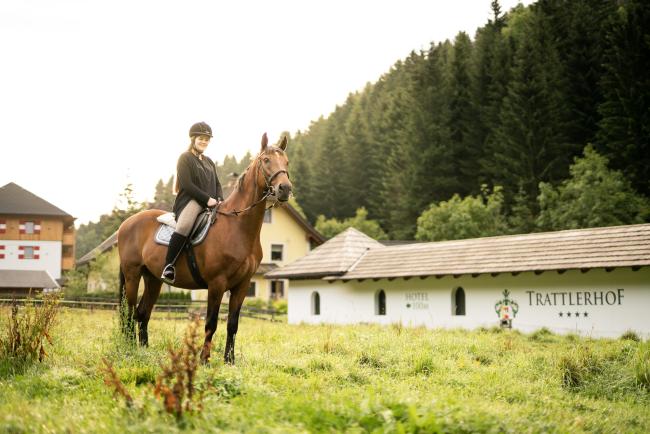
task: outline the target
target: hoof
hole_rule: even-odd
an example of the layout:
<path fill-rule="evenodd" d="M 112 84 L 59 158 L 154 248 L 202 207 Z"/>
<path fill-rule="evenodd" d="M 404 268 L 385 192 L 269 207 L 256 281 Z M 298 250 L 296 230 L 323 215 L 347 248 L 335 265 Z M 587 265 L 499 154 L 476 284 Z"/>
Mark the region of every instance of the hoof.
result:
<path fill-rule="evenodd" d="M 209 362 L 210 356 L 210 344 L 204 344 L 200 357 L 201 363 L 205 365 Z"/>

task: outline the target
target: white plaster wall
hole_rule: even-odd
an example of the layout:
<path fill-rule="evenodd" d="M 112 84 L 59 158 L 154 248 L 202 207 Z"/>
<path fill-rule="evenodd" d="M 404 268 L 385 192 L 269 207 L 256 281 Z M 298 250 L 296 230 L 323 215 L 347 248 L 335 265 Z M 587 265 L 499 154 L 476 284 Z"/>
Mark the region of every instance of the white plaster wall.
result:
<path fill-rule="evenodd" d="M 617 337 L 629 329 L 650 338 L 650 271 L 647 267 L 635 272 L 629 269 L 616 269 L 611 272 L 596 269 L 585 273 L 575 270 L 564 273 L 548 272 L 537 275 L 533 273 L 512 274 L 470 276 L 420 279 L 418 278 L 356 282 L 340 282 L 328 283 L 321 280 L 293 280 L 289 294 L 289 322 L 352 324 L 365 322 L 387 324 L 399 322 L 411 326 L 476 328 L 482 326 L 490 327 L 500 324 L 494 305 L 503 298 L 503 290 L 508 289 L 512 300 L 518 303 L 519 309 L 512 327 L 528 333 L 544 326 L 558 333 L 579 333 L 584 335 Z M 452 290 L 460 285 L 466 292 L 466 316 L 452 316 Z M 375 315 L 374 295 L 381 288 L 386 292 L 386 316 Z M 321 315 L 311 315 L 311 295 L 315 290 L 320 293 Z M 584 292 L 590 292 L 590 303 L 585 302 Z M 603 294 L 602 303 L 599 296 L 594 294 Z"/>
<path fill-rule="evenodd" d="M 62 246 L 60 241 L 33 241 L 21 240 L 17 241 L 11 240 L 2 240 L 1 242 L 5 247 L 4 252 L 5 258 L 0 260 L 0 269 L 27 270 L 46 270 L 55 280 L 61 277 Z M 39 259 L 19 259 L 19 255 L 23 252 L 19 250 L 19 246 L 39 246 L 40 250 L 35 253 L 39 255 Z"/>

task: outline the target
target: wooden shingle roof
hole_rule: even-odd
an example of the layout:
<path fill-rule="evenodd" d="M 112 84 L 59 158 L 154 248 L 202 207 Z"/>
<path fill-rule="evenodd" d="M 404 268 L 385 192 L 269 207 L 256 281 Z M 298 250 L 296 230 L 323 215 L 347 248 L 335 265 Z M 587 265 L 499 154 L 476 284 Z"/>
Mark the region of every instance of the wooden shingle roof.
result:
<path fill-rule="evenodd" d="M 349 228 L 310 252 L 305 256 L 288 265 L 265 274 L 266 278 L 309 278 L 343 274 L 351 267 L 369 250 L 383 247 L 383 245 L 354 228 Z"/>
<path fill-rule="evenodd" d="M 390 246 L 382 246 L 358 253 L 357 260 L 348 259 L 349 266 L 346 271 L 322 277 L 329 280 L 376 279 L 381 278 L 414 277 L 514 272 L 601 268 L 632 267 L 650 265 L 650 224 L 597 228 L 449 241 Z M 275 275 L 291 278 L 313 269 L 297 262 L 274 271 Z M 342 254 L 340 247 L 329 246 L 334 238 L 312 252 L 315 257 L 320 249 L 326 250 L 330 259 Z M 310 263 L 317 263 L 319 258 L 313 257 Z"/>
<path fill-rule="evenodd" d="M 0 187 L 0 214 L 19 215 L 57 216 L 63 217 L 70 221 L 74 217 L 43 199 L 12 182 Z"/>
<path fill-rule="evenodd" d="M 88 263 L 94 259 L 101 254 L 111 249 L 117 245 L 117 237 L 118 231 L 116 231 L 96 247 L 84 255 L 75 262 L 77 266 L 83 265 Z"/>
<path fill-rule="evenodd" d="M 58 284 L 46 270 L 20 270 L 6 269 L 4 270 L 0 270 L 0 288 L 14 288 L 37 289 L 50 289 L 59 288 Z"/>

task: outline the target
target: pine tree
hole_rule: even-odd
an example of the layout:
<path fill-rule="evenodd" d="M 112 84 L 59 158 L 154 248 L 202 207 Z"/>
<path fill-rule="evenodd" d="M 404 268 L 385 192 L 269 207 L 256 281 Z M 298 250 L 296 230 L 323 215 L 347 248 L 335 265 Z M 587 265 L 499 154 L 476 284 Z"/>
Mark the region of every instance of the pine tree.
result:
<path fill-rule="evenodd" d="M 577 145 L 572 156 L 579 154 L 586 143 L 593 142 L 597 129 L 597 123 L 600 117 L 597 111 L 598 105 L 603 101 L 603 95 L 597 84 L 603 73 L 602 61 L 605 42 L 604 38 L 608 16 L 614 13 L 616 5 L 614 1 L 573 0 L 569 3 L 565 0 L 542 0 L 535 5 L 537 11 L 544 16 L 548 24 L 567 81 L 571 85 L 566 87 L 564 95 L 571 120 L 565 124 L 568 141 Z"/>
<path fill-rule="evenodd" d="M 314 180 L 312 175 L 307 153 L 304 148 L 305 145 L 300 141 L 294 139 L 289 149 L 291 150 L 290 159 L 290 174 L 293 187 L 293 194 L 296 199 L 302 206 L 305 211 L 307 218 L 312 221 L 316 219 L 316 215 L 312 214 L 313 204 L 309 201 L 316 193 L 313 189 L 312 185 Z"/>
<path fill-rule="evenodd" d="M 493 14 L 493 18 L 482 28 L 477 31 L 476 35 L 472 61 L 472 98 L 475 109 L 475 118 L 470 125 L 471 140 L 475 147 L 473 154 L 476 181 L 471 190 L 476 195 L 478 186 L 487 182 L 488 178 L 483 169 L 483 162 L 486 158 L 486 144 L 498 125 L 498 117 L 509 79 L 512 60 L 512 55 L 509 51 L 502 30 L 506 24 L 506 17 L 501 12 L 501 7 L 498 1 L 494 0 L 491 5 Z"/>
<path fill-rule="evenodd" d="M 611 161 L 612 168 L 623 171 L 630 179 L 634 188 L 645 196 L 650 196 L 650 74 L 650 3 L 643 0 L 628 0 L 623 2 L 613 20 L 611 27 L 607 35 L 607 46 L 604 57 L 605 72 L 600 82 L 600 86 L 604 96 L 604 102 L 598 107 L 602 118 L 599 123 L 598 138 L 599 147 Z"/>
<path fill-rule="evenodd" d="M 344 141 L 341 133 L 352 106 L 347 104 L 342 106 L 338 106 L 329 118 L 325 126 L 325 130 L 318 147 L 318 153 L 315 158 L 315 162 L 313 166 L 314 180 L 314 188 L 318 196 L 314 200 L 312 212 L 317 215 L 321 214 L 338 218 L 344 218 L 349 216 L 349 208 L 354 209 L 348 198 L 348 186 L 345 181 L 350 162 L 344 160 Z"/>
<path fill-rule="evenodd" d="M 471 40 L 466 33 L 461 32 L 455 37 L 452 60 L 450 66 L 449 103 L 449 124 L 451 153 L 458 171 L 458 176 L 463 179 L 458 186 L 458 193 L 465 195 L 479 189 L 478 176 L 478 162 L 481 151 L 481 145 L 472 134 L 477 117 L 476 108 L 474 104 L 472 92 L 473 85 L 471 65 L 471 59 L 473 48 Z"/>
<path fill-rule="evenodd" d="M 561 65 L 547 23 L 541 14 L 534 12 L 522 19 L 521 28 L 514 29 L 523 33 L 516 52 L 512 78 L 499 117 L 499 126 L 488 144 L 491 157 L 486 168 L 491 175 L 493 184 L 503 185 L 508 206 L 512 203 L 512 194 L 522 187 L 533 215 L 537 212 L 536 198 L 538 194 L 538 184 L 543 181 L 557 181 L 566 176 L 573 147 L 568 143 L 565 124 L 569 118 L 563 92 L 566 87 Z"/>

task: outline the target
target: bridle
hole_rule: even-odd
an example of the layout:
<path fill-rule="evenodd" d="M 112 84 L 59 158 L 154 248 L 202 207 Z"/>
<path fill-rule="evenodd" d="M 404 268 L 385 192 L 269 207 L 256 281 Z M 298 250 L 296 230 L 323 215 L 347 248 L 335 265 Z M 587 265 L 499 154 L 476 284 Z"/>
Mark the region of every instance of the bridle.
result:
<path fill-rule="evenodd" d="M 264 201 L 271 197 L 277 196 L 271 183 L 278 175 L 285 173 L 289 178 L 289 172 L 284 169 L 279 170 L 269 175 L 264 170 L 261 158 L 263 154 L 262 154 L 256 158 L 256 175 L 259 175 L 260 168 L 264 177 L 265 185 L 261 198 L 245 208 L 238 210 L 233 210 L 228 212 L 220 211 L 218 205 L 213 208 L 211 215 L 211 223 L 215 222 L 217 213 L 222 215 L 233 216 L 237 216 L 253 208 Z M 273 208 L 277 204 L 277 200 L 269 207 L 265 209 Z"/>

